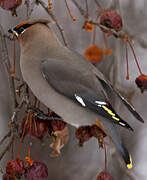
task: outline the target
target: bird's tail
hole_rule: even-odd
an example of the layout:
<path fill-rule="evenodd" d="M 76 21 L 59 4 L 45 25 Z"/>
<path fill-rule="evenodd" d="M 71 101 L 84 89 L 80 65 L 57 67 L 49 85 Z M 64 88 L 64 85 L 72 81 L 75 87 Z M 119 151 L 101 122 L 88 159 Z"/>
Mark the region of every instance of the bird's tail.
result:
<path fill-rule="evenodd" d="M 120 154 L 125 162 L 126 165 L 128 169 L 131 169 L 132 167 L 132 158 L 130 154 L 123 144 L 122 144 L 121 140 L 119 136 L 119 133 L 117 132 L 117 128 L 115 124 L 102 117 L 101 121 L 100 122 L 101 125 L 99 126 L 97 122 L 96 124 L 103 130 L 112 141 L 115 145 Z"/>

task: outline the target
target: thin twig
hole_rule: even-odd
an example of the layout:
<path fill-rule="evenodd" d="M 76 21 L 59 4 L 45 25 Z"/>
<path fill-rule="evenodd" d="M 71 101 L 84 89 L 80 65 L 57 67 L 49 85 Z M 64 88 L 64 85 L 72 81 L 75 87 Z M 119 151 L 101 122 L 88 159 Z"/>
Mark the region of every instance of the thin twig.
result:
<path fill-rule="evenodd" d="M 36 0 L 32 0 L 34 1 L 31 1 L 30 5 L 29 16 L 30 17 L 34 10 L 34 7 L 36 3 Z"/>
<path fill-rule="evenodd" d="M 125 39 L 126 35 L 125 33 L 120 32 L 116 32 L 115 30 L 108 28 L 107 27 L 96 22 L 91 21 L 88 23 L 90 23 L 97 26 L 105 31 L 109 32 L 111 34 L 116 38 Z"/>
<path fill-rule="evenodd" d="M 53 13 L 46 5 L 42 0 L 36 0 L 36 3 L 41 5 L 48 14 L 55 22 L 59 30 L 63 40 L 65 46 L 67 46 L 67 42 L 64 35 L 64 30 L 59 23 L 56 17 Z"/>
<path fill-rule="evenodd" d="M 12 144 L 14 139 L 14 137 L 13 133 L 11 133 L 11 137 L 10 140 L 6 146 L 0 154 L 0 162 L 1 160 L 6 153 L 8 151 Z"/>
<path fill-rule="evenodd" d="M 11 135 L 11 131 L 8 131 L 2 138 L 0 141 L 0 146 L 6 139 L 6 138 L 10 136 Z"/>
<path fill-rule="evenodd" d="M 22 98 L 19 104 L 15 110 L 14 109 L 13 114 L 11 118 L 11 121 L 14 122 L 14 118 L 15 119 L 17 115 L 20 111 L 24 104 L 28 105 L 27 106 L 26 109 L 28 107 L 30 103 L 29 100 L 29 95 L 26 89 L 27 89 L 26 85 L 27 86 L 26 84 L 22 84 L 26 87 L 23 88 L 25 88 L 25 92 L 23 92 Z"/>
<path fill-rule="evenodd" d="M 82 16 L 84 16 L 86 18 L 87 17 L 87 13 L 86 13 L 84 9 L 83 11 L 83 8 L 78 4 L 76 0 L 72 0 L 72 1 L 78 9 Z"/>
<path fill-rule="evenodd" d="M 104 10 L 98 0 L 95 0 L 95 2 L 102 13 L 103 11 L 104 13 Z"/>
<path fill-rule="evenodd" d="M 3 37 L 9 39 L 7 40 L 13 41 L 15 38 L 15 36 L 4 34 L 3 33 Z"/>
<path fill-rule="evenodd" d="M 2 58 L 1 62 L 4 66 L 8 77 L 9 86 L 10 90 L 10 94 L 11 98 L 12 109 L 15 109 L 16 108 L 18 103 L 17 102 L 15 90 L 15 86 L 14 79 L 15 78 L 11 77 L 10 72 L 10 62 L 8 54 L 8 51 L 5 38 L 4 39 L 4 34 L 5 34 L 2 26 L 0 24 L 0 42 L 2 43 L 1 46 L 0 52 L 2 52 Z"/>
<path fill-rule="evenodd" d="M 102 29 L 108 32 L 114 36 L 114 37 L 122 39 L 125 39 L 126 35 L 125 33 L 120 32 L 116 32 L 115 30 L 108 28 L 107 27 L 100 24 L 96 22 L 90 21 L 88 22 L 96 26 L 97 26 Z M 86 17 L 86 13 L 84 9 L 82 9 L 78 3 L 74 0 L 71 1 L 76 5 L 76 6 L 79 10 L 82 16 Z"/>
<path fill-rule="evenodd" d="M 25 3 L 24 3 L 26 6 L 26 18 L 28 21 L 29 17 L 29 12 L 30 4 L 30 0 L 25 0 Z"/>
<path fill-rule="evenodd" d="M 135 180 L 135 178 L 127 169 L 125 172 L 126 174 L 130 179 L 131 180 Z"/>

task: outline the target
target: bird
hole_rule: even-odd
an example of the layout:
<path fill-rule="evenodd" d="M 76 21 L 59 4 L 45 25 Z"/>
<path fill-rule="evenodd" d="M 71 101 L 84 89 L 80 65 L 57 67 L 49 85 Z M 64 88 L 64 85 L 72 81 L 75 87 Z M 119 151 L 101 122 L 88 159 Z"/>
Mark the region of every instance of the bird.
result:
<path fill-rule="evenodd" d="M 120 100 L 123 106 L 125 106 L 132 115 L 139 121 L 144 122 L 143 118 L 139 115 L 132 105 L 130 105 L 124 97 L 120 95 L 120 94 L 97 68 L 89 62 L 81 55 L 65 46 L 61 43 L 49 25 L 52 21 L 48 19 L 29 19 L 29 20 L 22 22 L 16 26 L 11 28 L 8 32 L 14 34 L 18 39 L 20 47 L 20 67 L 23 79 L 38 99 L 45 105 L 60 116 L 67 123 L 77 128 L 81 126 L 97 124 L 105 132 L 115 145 L 126 165 L 128 169 L 132 169 L 132 158 L 126 147 L 124 145 L 119 135 L 118 125 L 127 129 L 133 131 L 133 128 L 117 114 L 112 102 L 114 98 Z"/>

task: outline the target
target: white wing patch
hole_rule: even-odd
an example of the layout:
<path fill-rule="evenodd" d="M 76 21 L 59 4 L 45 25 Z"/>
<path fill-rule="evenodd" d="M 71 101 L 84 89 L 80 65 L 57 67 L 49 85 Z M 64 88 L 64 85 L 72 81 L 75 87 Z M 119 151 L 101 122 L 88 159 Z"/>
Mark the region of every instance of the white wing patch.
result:
<path fill-rule="evenodd" d="M 121 124 L 123 126 L 125 126 L 125 124 L 121 122 L 118 123 Z"/>
<path fill-rule="evenodd" d="M 75 94 L 75 97 L 78 102 L 84 107 L 86 106 L 82 98 L 79 96 Z"/>
<path fill-rule="evenodd" d="M 96 104 L 99 104 L 97 105 L 101 107 L 102 105 L 106 105 L 108 103 L 100 101 L 95 101 Z"/>

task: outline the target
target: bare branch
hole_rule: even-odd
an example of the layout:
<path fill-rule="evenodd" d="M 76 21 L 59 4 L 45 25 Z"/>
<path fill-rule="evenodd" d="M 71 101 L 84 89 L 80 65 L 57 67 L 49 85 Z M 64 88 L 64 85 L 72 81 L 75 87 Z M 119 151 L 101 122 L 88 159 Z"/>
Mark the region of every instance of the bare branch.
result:
<path fill-rule="evenodd" d="M 6 139 L 6 138 L 10 136 L 11 135 L 11 131 L 10 131 L 6 133 L 0 141 L 0 146 Z"/>
<path fill-rule="evenodd" d="M 1 47 L 0 51 L 2 52 L 2 58 L 1 63 L 4 65 L 8 78 L 9 85 L 10 89 L 10 93 L 11 99 L 12 109 L 15 109 L 18 103 L 17 102 L 15 90 L 15 86 L 14 79 L 15 78 L 11 77 L 10 72 L 10 62 L 8 54 L 8 51 L 5 38 L 4 37 L 4 32 L 2 27 L 0 24 L 0 39 Z"/>
<path fill-rule="evenodd" d="M 76 0 L 72 0 L 72 1 L 78 9 L 82 16 L 84 16 L 86 19 L 87 15 L 85 11 L 86 10 L 82 10 L 84 9 L 78 4 Z"/>
<path fill-rule="evenodd" d="M 67 46 L 67 42 L 64 35 L 64 30 L 59 23 L 56 17 L 53 13 L 46 5 L 42 0 L 36 0 L 36 3 L 41 5 L 48 14 L 55 22 L 59 30 L 63 40 L 65 46 Z"/>
<path fill-rule="evenodd" d="M 24 3 L 26 6 L 26 19 L 29 19 L 29 10 L 30 4 L 30 0 L 25 0 L 25 3 Z"/>
<path fill-rule="evenodd" d="M 131 171 L 130 173 L 127 169 L 125 172 L 127 176 L 128 176 L 130 180 L 135 180 L 135 178 L 131 173 Z"/>
<path fill-rule="evenodd" d="M 12 144 L 14 139 L 14 137 L 13 133 L 11 133 L 11 137 L 10 140 L 6 146 L 0 154 L 0 161 L 6 153 L 8 151 Z"/>

